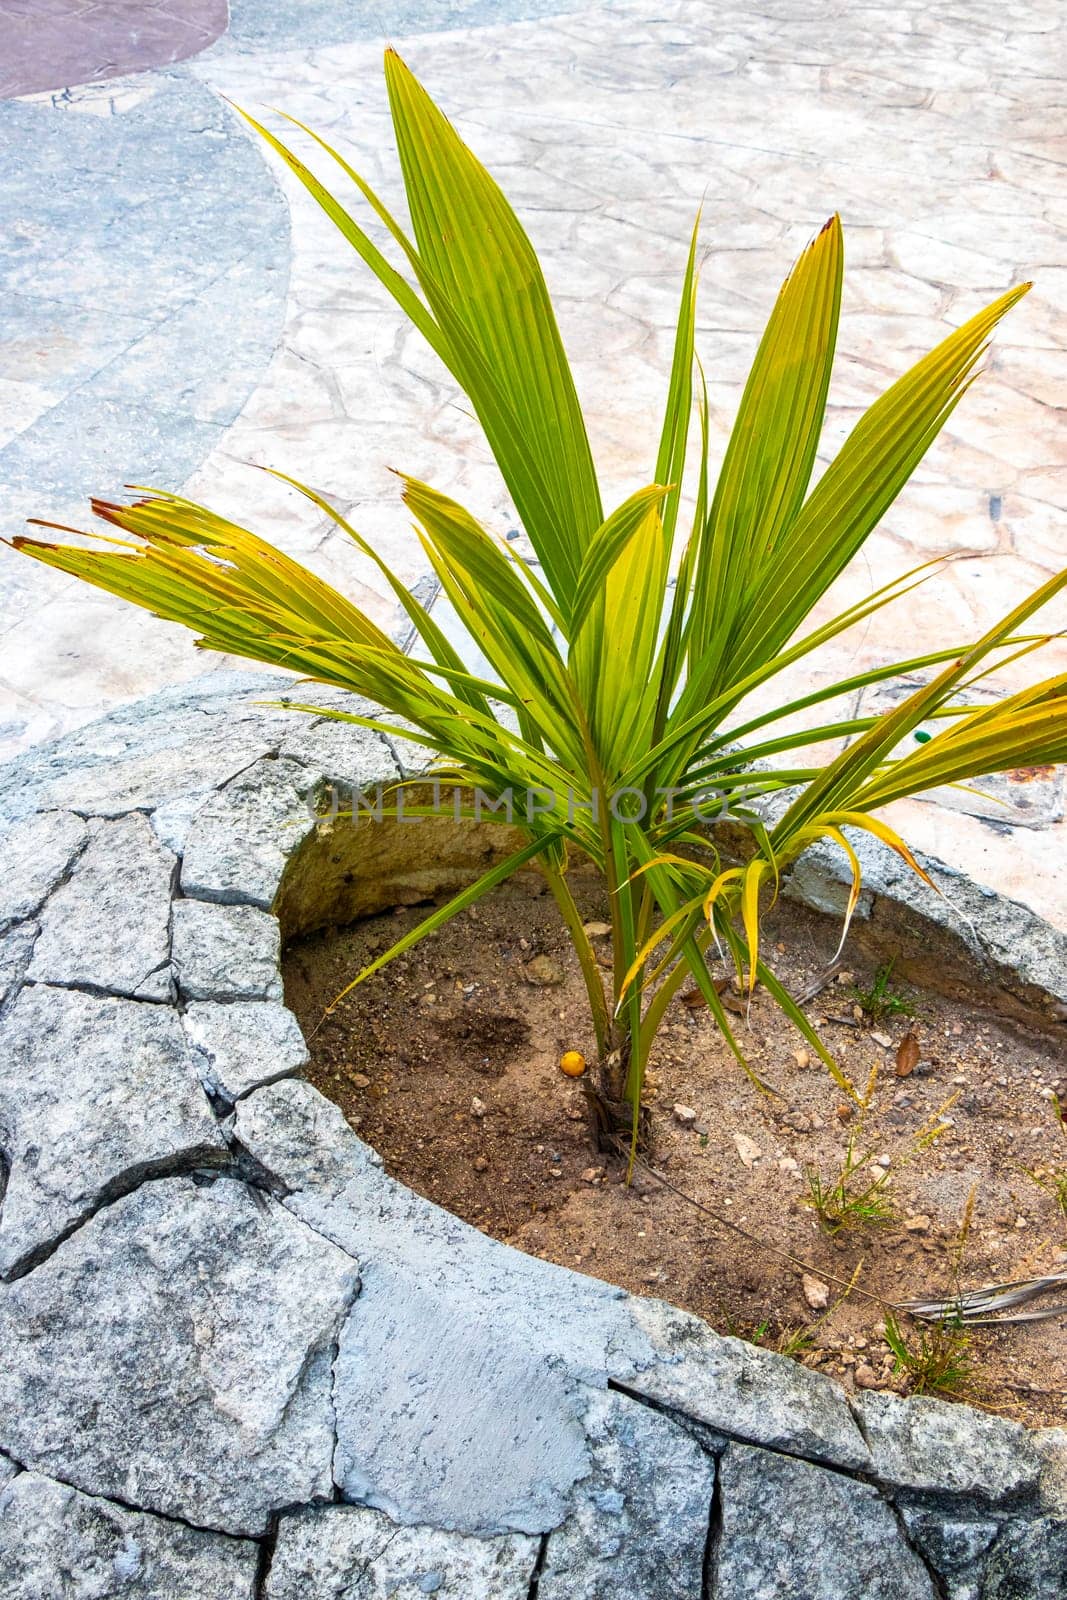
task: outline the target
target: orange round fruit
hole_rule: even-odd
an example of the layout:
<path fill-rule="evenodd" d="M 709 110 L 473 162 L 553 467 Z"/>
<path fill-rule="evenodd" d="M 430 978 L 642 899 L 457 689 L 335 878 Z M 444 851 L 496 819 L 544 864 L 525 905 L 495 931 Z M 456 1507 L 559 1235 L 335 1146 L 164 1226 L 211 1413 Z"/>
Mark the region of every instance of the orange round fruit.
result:
<path fill-rule="evenodd" d="M 578 1077 L 585 1073 L 587 1064 L 583 1054 L 575 1050 L 568 1050 L 561 1055 L 559 1064 L 562 1072 L 571 1077 Z"/>

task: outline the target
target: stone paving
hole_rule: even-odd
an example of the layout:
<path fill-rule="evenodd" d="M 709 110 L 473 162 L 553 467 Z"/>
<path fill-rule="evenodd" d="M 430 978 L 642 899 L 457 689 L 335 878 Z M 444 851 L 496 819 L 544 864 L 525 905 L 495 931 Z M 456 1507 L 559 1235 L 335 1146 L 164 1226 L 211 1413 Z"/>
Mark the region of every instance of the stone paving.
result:
<path fill-rule="evenodd" d="M 182 60 L 205 49 L 223 31 L 227 22 L 226 0 L 188 0 L 167 4 L 165 0 L 110 0 L 104 5 L 95 0 L 0 0 L 0 97 L 19 96 L 41 91 L 61 91 L 91 79 L 101 81 Z"/>
<path fill-rule="evenodd" d="M 1000 331 L 983 376 L 833 598 L 852 598 L 927 557 L 948 560 L 921 592 L 826 651 L 816 677 L 970 636 L 1064 562 L 1067 501 L 1062 400 L 1067 322 L 1062 84 L 1055 68 L 1056 0 L 823 6 L 636 0 L 564 9 L 550 0 L 375 4 L 238 0 L 225 36 L 184 63 L 0 104 L 0 204 L 13 221 L 0 245 L 0 477 L 5 535 L 36 514 L 84 526 L 85 497 L 133 482 L 180 488 L 250 522 L 394 625 L 395 609 L 376 572 L 311 506 L 251 468 L 268 463 L 312 483 L 337 502 L 413 585 L 426 575 L 388 468 L 396 464 L 462 499 L 497 528 L 514 518 L 476 429 L 451 384 L 312 202 L 240 127 L 221 94 L 266 115 L 278 105 L 340 143 L 390 200 L 398 193 L 379 64 L 382 38 L 396 40 L 519 206 L 544 260 L 583 398 L 608 503 L 649 476 L 687 231 L 703 197 L 706 247 L 698 341 L 710 377 L 714 436 L 721 445 L 763 320 L 792 255 L 835 206 L 845 221 L 847 268 L 839 363 L 831 393 L 827 450 L 901 368 L 1014 279 L 1033 276 L 1036 287 Z M 78 725 L 110 705 L 206 669 L 183 632 L 0 550 L 0 753 Z M 900 803 L 895 821 L 913 841 L 1067 926 L 1067 857 L 1062 774 L 1006 784 L 1000 802 Z M 1046 654 L 1050 672 L 1067 663 L 1062 641 Z M 32 9 L 7 0 L 0 27 Z"/>
<path fill-rule="evenodd" d="M 379 860 L 316 819 L 327 785 L 395 782 L 401 770 L 381 735 L 324 720 L 308 734 L 293 712 L 262 704 L 271 676 L 219 672 L 124 709 L 0 767 L 0 1174 L 0 1592 L 6 1600 L 192 1600 L 763 1600 L 1057 1600 L 1067 1581 L 1067 1429 L 1036 1430 L 957 1404 L 842 1389 L 823 1374 L 713 1330 L 689 1314 L 509 1249 L 393 1181 L 334 1106 L 303 1080 L 300 1030 L 277 1003 L 279 938 L 304 919 L 332 920 L 341 878 L 394 903 Z M 137 872 L 115 894 L 101 878 L 96 846 L 106 829 L 129 829 L 134 860 L 168 858 L 170 870 Z M 169 928 L 153 998 L 130 998 L 129 973 L 139 971 L 160 927 Z M 69 937 L 39 972 L 38 953 L 61 903 Z M 987 894 L 978 931 L 985 936 L 1021 909 Z M 1067 982 L 1066 935 L 1040 982 Z M 1026 991 L 1036 976 L 1011 970 L 1003 982 Z M 1033 927 L 1020 927 L 1015 951 L 1034 949 Z M 291 826 L 276 828 L 283 785 Z M 117 884 L 125 853 L 110 852 Z"/>

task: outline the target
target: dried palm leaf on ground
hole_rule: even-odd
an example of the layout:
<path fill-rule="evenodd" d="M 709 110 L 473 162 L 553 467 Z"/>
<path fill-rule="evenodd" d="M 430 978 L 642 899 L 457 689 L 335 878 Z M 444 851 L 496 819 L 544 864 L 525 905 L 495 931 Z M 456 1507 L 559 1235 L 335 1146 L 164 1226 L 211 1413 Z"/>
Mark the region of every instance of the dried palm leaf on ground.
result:
<path fill-rule="evenodd" d="M 1067 1299 L 1051 1305 L 1032 1306 L 1032 1302 L 1058 1291 L 1067 1292 L 1067 1273 L 1056 1273 L 1033 1279 L 990 1285 L 938 1300 L 915 1300 L 902 1302 L 899 1307 L 922 1321 L 952 1321 L 971 1326 L 985 1326 L 1041 1320 L 1067 1314 Z M 1027 1310 L 1015 1309 L 1029 1305 Z"/>

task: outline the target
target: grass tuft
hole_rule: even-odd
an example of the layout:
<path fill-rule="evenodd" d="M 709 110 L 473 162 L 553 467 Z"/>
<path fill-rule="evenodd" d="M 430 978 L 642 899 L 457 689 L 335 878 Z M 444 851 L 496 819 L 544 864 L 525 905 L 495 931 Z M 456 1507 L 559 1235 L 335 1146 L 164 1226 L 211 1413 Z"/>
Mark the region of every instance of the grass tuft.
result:
<path fill-rule="evenodd" d="M 1021 1169 L 1027 1178 L 1051 1196 L 1065 1222 L 1067 1222 L 1067 1167 L 1060 1168 L 1025 1168 Z M 1063 1106 L 1054 1094 L 1051 1103 L 1061 1131 L 1067 1138 L 1067 1123 Z"/>
<path fill-rule="evenodd" d="M 895 961 L 891 959 L 877 970 L 869 986 L 865 989 L 854 986 L 849 991 L 870 1021 L 875 1024 L 891 1016 L 913 1017 L 915 1013 L 912 1004 L 901 994 L 889 987 Z"/>
<path fill-rule="evenodd" d="M 969 1385 L 973 1373 L 972 1340 L 958 1318 L 947 1317 L 929 1326 L 920 1326 L 908 1335 L 891 1312 L 885 1318 L 885 1340 L 894 1358 L 894 1371 L 906 1378 L 911 1393 L 959 1396 Z"/>

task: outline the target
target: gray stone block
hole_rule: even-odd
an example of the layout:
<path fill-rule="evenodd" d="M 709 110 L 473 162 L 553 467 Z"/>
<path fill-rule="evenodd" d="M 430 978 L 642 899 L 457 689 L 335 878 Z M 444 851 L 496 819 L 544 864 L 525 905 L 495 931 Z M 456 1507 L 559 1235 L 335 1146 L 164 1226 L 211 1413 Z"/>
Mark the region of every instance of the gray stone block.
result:
<path fill-rule="evenodd" d="M 926 1397 L 903 1399 L 887 1393 L 866 1391 L 862 1399 L 864 1426 L 870 1443 L 874 1476 L 895 1488 L 951 1493 L 995 1505 L 1017 1501 L 1037 1488 L 1043 1464 L 1027 1430 L 1021 1424 L 965 1406 Z"/>
<path fill-rule="evenodd" d="M 885 909 L 909 912 L 920 927 L 924 922 L 959 938 L 980 959 L 992 960 L 1013 982 L 1030 985 L 1056 1000 L 1067 1001 L 1067 933 L 1036 916 L 1029 908 L 972 880 L 946 863 L 920 853 L 917 858 L 937 886 L 937 890 L 922 882 L 894 851 L 866 833 L 850 829 L 850 838 L 861 863 L 866 899 L 861 901 L 860 913 L 880 922 Z M 850 869 L 840 851 L 824 841 L 808 848 L 791 875 L 784 891 L 819 909 L 840 914 L 846 904 Z"/>
<path fill-rule="evenodd" d="M 212 904 L 188 899 L 173 902 L 172 955 L 179 991 L 187 1000 L 281 1000 L 283 991 L 278 965 L 280 956 L 280 936 L 277 920 L 256 907 Z"/>
<path fill-rule="evenodd" d="M 234 1137 L 293 1192 L 284 1202 L 314 1228 L 359 1255 L 364 1288 L 342 1335 L 336 1370 L 338 1443 L 335 1471 L 347 1497 L 381 1507 L 400 1521 L 429 1523 L 469 1533 L 539 1532 L 558 1525 L 568 1513 L 572 1486 L 590 1470 L 584 1419 L 589 1383 L 604 1386 L 610 1368 L 628 1374 L 655 1354 L 634 1328 L 623 1291 L 510 1250 L 384 1175 L 378 1157 L 349 1130 L 340 1111 L 306 1083 L 290 1080 L 254 1092 L 236 1106 Z"/>
<path fill-rule="evenodd" d="M 1037 1429 L 1029 1436 L 1042 1461 L 1039 1489 L 1041 1506 L 1049 1515 L 1067 1521 L 1067 1427 L 1050 1428 Z"/>
<path fill-rule="evenodd" d="M 206 1088 L 230 1103 L 259 1087 L 299 1072 L 308 1061 L 308 1051 L 295 1016 L 284 1006 L 276 1002 L 238 1001 L 227 1004 L 196 1000 L 188 1005 L 182 1021 L 197 1070 Z"/>
<path fill-rule="evenodd" d="M 211 717 L 193 705 L 176 715 L 176 724 L 170 731 L 176 742 L 152 746 L 147 719 L 143 751 L 117 738 L 116 759 L 58 775 L 48 784 L 48 797 L 86 816 L 115 818 L 136 810 L 154 813 L 161 804 L 172 806 L 183 800 L 194 807 L 272 748 L 275 730 L 266 718 L 259 726 L 240 722 L 238 701 L 230 724 L 220 716 Z"/>
<path fill-rule="evenodd" d="M 253 1600 L 259 1551 L 255 1543 L 195 1529 L 144 1513 L 132 1511 L 32 1472 L 22 1472 L 0 1494 L 0 1591 L 7 1600 L 166 1600 Z"/>
<path fill-rule="evenodd" d="M 718 1336 L 701 1320 L 660 1301 L 636 1299 L 631 1302 L 632 1315 L 657 1352 L 656 1363 L 637 1373 L 627 1385 L 634 1391 L 727 1435 L 847 1468 L 869 1468 L 869 1452 L 852 1415 L 844 1392 L 831 1380 L 773 1352 L 761 1350 L 743 1340 Z"/>
<path fill-rule="evenodd" d="M 16 759 L 0 766 L 0 817 L 9 823 L 46 811 L 66 809 L 87 816 L 116 817 L 137 809 L 146 813 L 189 796 L 202 798 L 278 744 L 291 729 L 293 713 L 266 708 L 262 701 L 293 690 L 291 674 L 217 670 L 112 711 L 108 715 L 57 740 L 31 747 Z"/>
<path fill-rule="evenodd" d="M 604 1600 L 610 1596 L 640 1596 L 644 1600 L 702 1600 L 703 1568 L 715 1479 L 715 1461 L 676 1421 L 613 1392 L 593 1394 L 584 1419 L 591 1450 L 591 1471 L 575 1488 L 572 1508 L 564 1524 L 550 1535 L 537 1591 L 538 1600 Z"/>
<path fill-rule="evenodd" d="M 1039 1519 L 1031 1522 L 1008 1522 L 989 1557 L 979 1594 L 979 1600 L 1062 1600 L 1067 1591 L 1067 1522 Z"/>
<path fill-rule="evenodd" d="M 206 1185 L 185 1178 L 154 1181 L 100 1212 L 29 1275 L 0 1288 L 0 1349 L 18 1352 L 18 1360 L 0 1362 L 0 1446 L 25 1464 L 89 1492 L 234 1535 L 261 1535 L 274 1509 L 332 1496 L 333 1409 L 331 1368 L 338 1334 L 359 1282 L 355 1262 L 274 1202 L 229 1178 Z"/>
<path fill-rule="evenodd" d="M 900 1512 L 910 1540 L 925 1561 L 944 1579 L 953 1600 L 977 1600 L 985 1563 L 984 1558 L 1000 1532 L 1000 1523 L 991 1519 L 965 1519 L 951 1517 L 938 1510 L 906 1507 Z"/>
<path fill-rule="evenodd" d="M 39 930 L 38 923 L 24 922 L 16 925 L 0 936 L 0 1008 L 17 994 L 27 971 Z"/>
<path fill-rule="evenodd" d="M 317 783 L 332 786 L 340 798 L 381 782 L 390 782 L 402 775 L 395 758 L 397 744 L 376 731 L 352 723 L 295 712 L 279 750 L 280 756 L 299 762 Z M 316 685 L 307 687 L 308 704 L 326 709 L 371 716 L 380 715 L 380 708 L 338 689 Z M 420 748 L 417 760 L 408 763 L 414 771 L 429 759 L 431 752 Z M 405 750 L 415 751 L 416 747 L 406 745 Z"/>
<path fill-rule="evenodd" d="M 398 1526 L 377 1511 L 355 1506 L 330 1506 L 302 1511 L 282 1517 L 264 1600 L 426 1600 L 527 1600 L 538 1552 L 538 1541 L 515 1534 L 479 1539 L 424 1526 Z"/>
<path fill-rule="evenodd" d="M 937 1591 L 921 1559 L 908 1545 L 893 1513 L 871 1486 L 817 1466 L 745 1446 L 729 1445 L 720 1462 L 721 1521 L 712 1550 L 710 1594 L 717 1600 L 889 1600 L 938 1600 Z"/>
<path fill-rule="evenodd" d="M 54 890 L 40 915 L 40 930 L 27 975 L 35 982 L 79 986 L 106 993 L 158 1001 L 169 999 L 173 991 L 170 967 L 170 901 L 176 865 L 174 856 L 160 846 L 144 816 L 134 815 L 92 825 L 88 842 L 67 880 Z"/>
<path fill-rule="evenodd" d="M 311 783 L 303 766 L 287 760 L 264 759 L 203 802 L 190 821 L 185 841 L 181 878 L 182 891 L 187 897 L 217 902 L 251 904 L 269 911 L 286 861 L 315 826 L 314 812 L 306 797 Z"/>
<path fill-rule="evenodd" d="M 0 933 L 37 913 L 54 887 L 60 881 L 84 846 L 88 836 L 85 823 L 78 817 L 66 812 L 50 812 L 36 815 L 9 828 L 0 839 L 4 869 L 0 877 Z"/>
<path fill-rule="evenodd" d="M 66 1233 L 106 1199 L 129 1190 L 147 1176 L 172 1169 L 178 1163 L 220 1164 L 228 1150 L 199 1084 L 177 1014 L 167 1008 L 34 985 L 23 990 L 0 1025 L 0 1144 L 10 1171 L 0 1219 L 0 1274 L 15 1272 Z"/>

